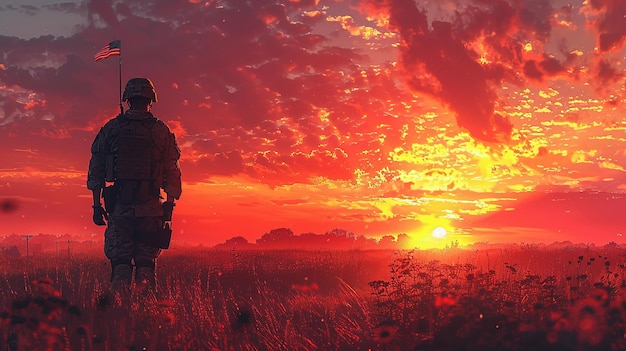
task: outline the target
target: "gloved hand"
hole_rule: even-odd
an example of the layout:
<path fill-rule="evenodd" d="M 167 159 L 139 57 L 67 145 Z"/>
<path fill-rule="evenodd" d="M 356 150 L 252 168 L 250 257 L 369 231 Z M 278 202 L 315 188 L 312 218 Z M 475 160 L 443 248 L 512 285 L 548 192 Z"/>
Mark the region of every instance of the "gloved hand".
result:
<path fill-rule="evenodd" d="M 109 221 L 108 220 L 108 216 L 106 212 L 102 206 L 92 206 L 93 208 L 93 221 L 96 225 L 101 226 L 107 225 L 106 224 L 105 220 Z"/>
<path fill-rule="evenodd" d="M 172 221 L 172 217 L 173 211 L 175 205 L 174 202 L 171 202 L 167 201 L 162 203 L 163 213 L 163 220 L 166 222 L 170 222 Z"/>

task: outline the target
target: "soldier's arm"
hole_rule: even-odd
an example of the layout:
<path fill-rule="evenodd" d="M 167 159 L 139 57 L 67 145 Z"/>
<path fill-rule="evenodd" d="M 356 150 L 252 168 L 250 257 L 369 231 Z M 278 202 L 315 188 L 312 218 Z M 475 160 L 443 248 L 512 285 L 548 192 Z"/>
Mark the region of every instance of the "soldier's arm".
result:
<path fill-rule="evenodd" d="M 93 206 L 95 207 L 100 206 L 102 205 L 100 200 L 102 196 L 102 188 L 98 188 L 96 189 L 92 189 Z"/>
<path fill-rule="evenodd" d="M 167 195 L 167 200 L 172 202 L 180 198 L 182 192 L 181 175 L 181 171 L 179 166 L 180 152 L 174 134 L 170 132 L 169 144 L 165 156 L 163 189 Z"/>
<path fill-rule="evenodd" d="M 106 149 L 105 140 L 102 128 L 94 140 L 91 149 L 91 158 L 89 164 L 89 168 L 87 180 L 87 188 L 92 191 L 93 205 L 95 206 L 100 204 L 101 192 L 105 185 L 106 169 Z"/>

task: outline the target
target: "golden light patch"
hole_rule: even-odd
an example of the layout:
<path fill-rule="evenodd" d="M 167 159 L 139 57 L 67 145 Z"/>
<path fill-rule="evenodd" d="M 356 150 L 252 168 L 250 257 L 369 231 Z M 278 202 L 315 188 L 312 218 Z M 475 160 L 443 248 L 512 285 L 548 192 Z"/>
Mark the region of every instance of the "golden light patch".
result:
<path fill-rule="evenodd" d="M 546 99 L 555 97 L 559 95 L 559 92 L 551 88 L 550 87 L 547 91 L 541 90 L 539 92 L 539 96 L 543 97 L 541 98 L 546 98 Z"/>
<path fill-rule="evenodd" d="M 587 162 L 585 152 L 581 151 L 576 151 L 571 157 L 571 162 L 574 163 L 583 163 Z"/>
<path fill-rule="evenodd" d="M 525 50 L 523 51 L 529 52 L 533 50 L 533 46 L 531 42 L 525 44 L 523 49 Z"/>
<path fill-rule="evenodd" d="M 396 35 L 392 33 L 382 33 L 377 29 L 372 27 L 355 25 L 353 17 L 345 15 L 347 16 L 329 16 L 326 21 L 332 22 L 336 22 L 340 24 L 343 29 L 350 33 L 350 35 L 360 37 L 366 40 L 370 40 L 374 38 L 381 37 L 390 38 Z"/>
<path fill-rule="evenodd" d="M 621 166 L 612 162 L 608 161 L 602 161 L 599 165 L 600 168 L 607 169 L 622 171 L 625 171 L 625 169 Z"/>

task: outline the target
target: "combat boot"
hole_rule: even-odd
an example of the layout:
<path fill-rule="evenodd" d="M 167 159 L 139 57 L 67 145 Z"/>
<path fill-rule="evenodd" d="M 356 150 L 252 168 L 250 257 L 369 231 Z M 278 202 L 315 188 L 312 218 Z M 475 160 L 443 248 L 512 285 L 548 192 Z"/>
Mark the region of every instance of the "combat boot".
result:
<path fill-rule="evenodd" d="M 155 263 L 152 261 L 135 261 L 136 266 L 135 277 L 135 282 L 137 290 L 143 292 L 153 292 L 156 290 L 156 286 Z"/>
<path fill-rule="evenodd" d="M 129 290 L 132 282 L 132 266 L 129 259 L 128 261 L 112 260 L 111 262 L 112 266 L 111 289 L 116 292 L 124 292 Z"/>

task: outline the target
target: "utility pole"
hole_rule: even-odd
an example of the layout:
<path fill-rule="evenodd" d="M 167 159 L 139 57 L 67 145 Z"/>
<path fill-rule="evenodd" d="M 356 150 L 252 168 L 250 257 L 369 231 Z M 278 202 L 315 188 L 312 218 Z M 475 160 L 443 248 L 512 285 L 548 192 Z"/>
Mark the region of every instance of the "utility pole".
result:
<path fill-rule="evenodd" d="M 21 235 L 21 237 L 26 239 L 26 257 L 30 256 L 29 255 L 29 240 L 35 236 L 29 234 L 27 235 Z"/>

